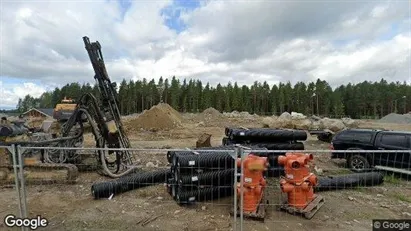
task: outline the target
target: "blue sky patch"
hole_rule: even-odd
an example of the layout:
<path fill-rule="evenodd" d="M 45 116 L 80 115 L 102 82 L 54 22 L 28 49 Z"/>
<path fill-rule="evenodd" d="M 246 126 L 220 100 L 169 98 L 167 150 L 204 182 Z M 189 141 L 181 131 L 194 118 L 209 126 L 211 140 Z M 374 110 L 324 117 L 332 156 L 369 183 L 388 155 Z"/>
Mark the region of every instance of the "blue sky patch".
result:
<path fill-rule="evenodd" d="M 121 20 L 123 20 L 126 13 L 131 6 L 132 4 L 132 0 L 118 0 L 119 2 L 120 7 L 121 11 Z"/>
<path fill-rule="evenodd" d="M 390 27 L 385 33 L 381 35 L 378 39 L 383 41 L 387 40 L 391 40 L 394 37 L 400 33 L 400 23 L 392 23 Z"/>
<path fill-rule="evenodd" d="M 179 33 L 183 31 L 186 30 L 187 26 L 180 17 L 183 12 L 188 12 L 200 7 L 200 1 L 198 0 L 173 0 L 172 4 L 166 7 L 161 11 L 161 15 L 165 17 L 165 25 L 171 29 L 175 30 L 178 34 Z"/>

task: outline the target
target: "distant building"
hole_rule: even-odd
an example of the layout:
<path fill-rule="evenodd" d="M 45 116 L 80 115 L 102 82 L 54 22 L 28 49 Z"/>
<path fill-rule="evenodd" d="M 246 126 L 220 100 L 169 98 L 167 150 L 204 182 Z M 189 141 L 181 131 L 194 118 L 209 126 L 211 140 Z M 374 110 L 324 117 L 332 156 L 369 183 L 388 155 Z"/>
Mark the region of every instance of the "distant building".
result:
<path fill-rule="evenodd" d="M 23 117 L 30 117 L 45 118 L 43 119 L 49 118 L 53 118 L 53 110 L 55 109 L 51 108 L 50 109 L 46 108 L 41 109 L 39 108 L 33 108 L 23 113 L 22 114 Z"/>

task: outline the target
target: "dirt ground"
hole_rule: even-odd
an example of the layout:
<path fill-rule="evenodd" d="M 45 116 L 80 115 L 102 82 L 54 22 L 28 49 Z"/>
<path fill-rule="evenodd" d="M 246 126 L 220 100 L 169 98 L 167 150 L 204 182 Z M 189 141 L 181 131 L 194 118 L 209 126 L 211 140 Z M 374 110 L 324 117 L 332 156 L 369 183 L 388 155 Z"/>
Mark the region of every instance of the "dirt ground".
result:
<path fill-rule="evenodd" d="M 48 227 L 39 230 L 174 230 L 233 230 L 233 219 L 230 215 L 230 211 L 233 207 L 233 198 L 231 197 L 215 201 L 210 201 L 187 207 L 177 205 L 166 191 L 165 185 L 156 185 L 124 193 L 115 197 L 111 200 L 106 199 L 96 200 L 91 196 L 90 187 L 95 182 L 109 180 L 93 172 L 86 172 L 81 174 L 77 183 L 72 185 L 29 185 L 27 189 L 29 217 L 34 217 L 38 215 L 48 219 L 50 223 Z M 393 178 L 387 178 L 383 185 L 377 187 L 319 193 L 325 198 L 325 203 L 311 220 L 277 211 L 276 206 L 280 201 L 281 195 L 277 178 L 270 178 L 268 182 L 267 195 L 270 204 L 265 222 L 244 220 L 244 230 L 345 230 L 366 231 L 371 230 L 372 219 L 390 219 L 411 218 L 411 183 Z M 205 132 L 212 135 L 212 146 L 220 145 L 224 134 L 224 126 L 262 127 L 261 118 L 227 118 L 211 119 L 191 114 L 183 115 L 185 122 L 182 127 L 175 128 L 165 131 L 148 132 L 144 131 L 133 131 L 128 134 L 133 148 L 177 148 L 194 147 L 198 136 Z M 8 214 L 14 214 L 18 215 L 16 193 L 13 188 L 0 188 L 0 217 L 4 217 Z M 342 167 L 341 162 L 331 161 L 328 154 L 315 154 L 315 164 L 324 172 L 320 175 L 337 174 L 348 171 Z M 151 162 L 158 168 L 166 168 L 165 151 L 161 153 L 138 153 L 138 161 L 144 164 Z M 411 130 L 411 125 L 379 124 L 372 121 L 362 121 L 360 127 L 366 127 Z M 328 144 L 317 140 L 316 137 L 310 137 L 305 143 L 306 149 L 315 150 L 328 149 Z M 3 223 L 3 218 L 0 222 L 0 230 L 8 230 Z M 154 218 L 147 224 L 141 221 L 147 218 Z M 90 141 L 92 137 L 86 137 L 86 141 Z"/>

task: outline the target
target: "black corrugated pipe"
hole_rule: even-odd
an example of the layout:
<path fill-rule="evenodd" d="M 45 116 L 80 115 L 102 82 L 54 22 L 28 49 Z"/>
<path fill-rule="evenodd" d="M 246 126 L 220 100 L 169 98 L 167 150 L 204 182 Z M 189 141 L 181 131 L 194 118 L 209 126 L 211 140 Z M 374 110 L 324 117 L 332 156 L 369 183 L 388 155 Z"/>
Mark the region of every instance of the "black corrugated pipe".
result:
<path fill-rule="evenodd" d="M 191 171 L 190 169 L 228 169 L 233 168 L 236 161 L 229 152 L 219 152 L 217 153 L 212 153 L 205 155 L 194 155 L 180 156 L 177 161 L 177 166 L 179 169 L 180 173 Z"/>
<path fill-rule="evenodd" d="M 179 185 L 200 186 L 216 186 L 229 185 L 233 184 L 233 182 L 235 174 L 234 169 L 225 169 L 227 170 L 223 170 L 201 173 L 202 174 L 190 175 L 184 175 L 179 177 L 178 183 Z"/>
<path fill-rule="evenodd" d="M 167 159 L 170 164 L 174 163 L 172 162 L 175 155 L 175 154 L 184 155 L 193 155 L 193 152 L 188 150 L 186 151 L 168 151 L 166 155 L 167 155 Z"/>
<path fill-rule="evenodd" d="M 261 128 L 256 129 L 251 129 L 247 130 L 243 129 L 232 129 L 230 135 L 228 136 L 231 140 L 240 141 L 244 140 L 257 141 L 274 141 L 272 142 L 278 141 L 305 140 L 307 139 L 307 133 L 303 130 L 285 130 L 279 129 Z"/>
<path fill-rule="evenodd" d="M 155 184 L 167 182 L 167 178 L 169 178 L 170 170 L 168 169 L 163 169 L 152 172 L 145 172 L 141 173 L 141 172 L 130 174 L 112 181 L 94 183 L 91 188 L 92 194 L 95 199 L 104 198 L 109 198 L 112 194 L 116 195 L 131 190 L 148 186 Z"/>
<path fill-rule="evenodd" d="M 207 147 L 195 148 L 195 150 L 234 150 L 235 148 L 235 146 L 233 145 L 221 145 L 219 146 L 211 147 Z"/>
<path fill-rule="evenodd" d="M 187 191 L 181 191 L 181 190 L 176 193 L 176 197 L 175 199 L 177 203 L 181 205 L 184 204 L 191 204 L 197 202 L 203 201 L 214 200 L 226 197 L 231 196 L 234 194 L 234 190 L 233 186 L 224 186 L 220 187 L 214 187 L 201 189 L 197 190 Z"/>
<path fill-rule="evenodd" d="M 318 185 L 315 187 L 315 191 L 326 191 L 344 189 L 350 189 L 358 187 L 370 186 L 374 186 L 382 184 L 384 180 L 383 174 L 379 172 L 367 172 L 365 173 L 360 173 L 341 175 L 337 176 L 319 177 L 318 181 Z"/>
<path fill-rule="evenodd" d="M 268 149 L 269 150 L 304 150 L 305 148 L 303 143 L 301 142 L 296 142 L 292 143 L 251 143 L 249 144 L 255 146 L 260 147 L 264 147 Z"/>

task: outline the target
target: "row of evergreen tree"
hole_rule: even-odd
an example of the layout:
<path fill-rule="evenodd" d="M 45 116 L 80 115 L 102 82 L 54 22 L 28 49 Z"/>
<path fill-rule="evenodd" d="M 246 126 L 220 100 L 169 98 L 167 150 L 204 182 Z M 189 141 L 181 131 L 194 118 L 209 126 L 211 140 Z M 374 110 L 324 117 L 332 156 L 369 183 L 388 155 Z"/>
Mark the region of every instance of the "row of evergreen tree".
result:
<path fill-rule="evenodd" d="M 229 83 L 224 86 L 220 84 L 213 87 L 198 80 L 188 79 L 180 80 L 173 76 L 170 80 L 161 78 L 156 82 L 153 78 L 150 82 L 146 79 L 134 81 L 123 80 L 117 88 L 119 94 L 120 110 L 123 115 L 141 112 L 161 102 L 167 103 L 180 112 L 200 112 L 207 108 L 212 107 L 222 112 L 241 111 L 263 115 L 278 115 L 286 111 L 293 111 L 310 115 L 314 114 L 322 116 L 335 117 L 349 116 L 353 118 L 377 118 L 393 112 L 406 113 L 411 107 L 411 87 L 405 83 L 397 82 L 388 83 L 384 78 L 377 82 L 364 81 L 363 83 L 342 85 L 333 90 L 327 82 L 319 79 L 315 82 L 306 83 L 298 82 L 294 86 L 289 82 L 271 86 L 265 82 L 261 83 L 257 81 L 251 86 L 240 86 L 236 83 Z M 70 83 L 61 88 L 57 88 L 50 92 L 46 92 L 38 98 L 28 95 L 18 101 L 17 110 L 23 112 L 33 107 L 42 108 L 53 108 L 65 97 L 77 99 L 85 92 L 92 92 L 97 98 L 99 95 L 98 88 L 89 84 Z"/>

